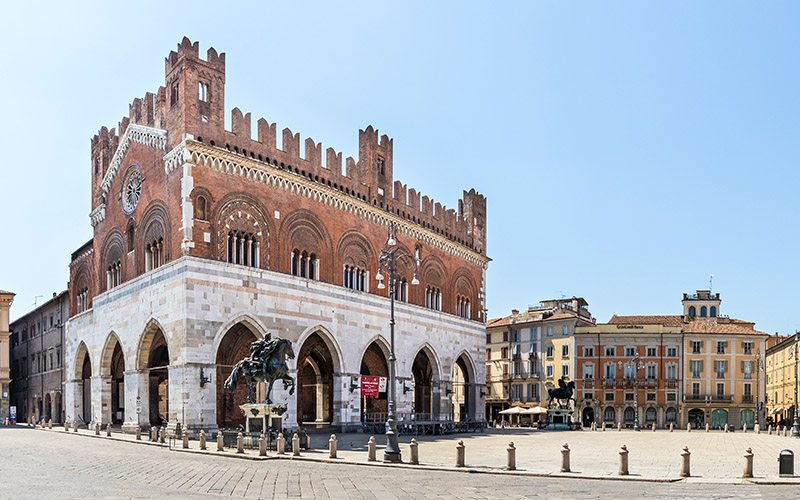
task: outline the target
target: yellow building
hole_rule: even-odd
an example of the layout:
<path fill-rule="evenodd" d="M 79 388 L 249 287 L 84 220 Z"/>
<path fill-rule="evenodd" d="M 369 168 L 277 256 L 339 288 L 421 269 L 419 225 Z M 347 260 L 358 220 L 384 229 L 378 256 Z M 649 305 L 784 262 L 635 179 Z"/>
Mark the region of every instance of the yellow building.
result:
<path fill-rule="evenodd" d="M 702 290 L 693 295 L 684 294 L 684 323 L 682 327 L 684 359 L 684 403 L 682 413 L 683 420 L 696 428 L 709 424 L 713 428 L 724 428 L 726 424 L 738 429 L 745 425 L 752 429 L 756 421 L 757 402 L 764 394 L 765 380 L 760 376 L 759 361 L 765 350 L 768 334 L 755 330 L 754 323 L 718 316 L 720 301 L 719 295 Z"/>
<path fill-rule="evenodd" d="M 9 324 L 9 310 L 15 294 L 0 290 L 0 421 L 5 421 L 9 416 L 10 376 L 10 370 L 11 348 L 9 339 L 11 335 Z"/>
<path fill-rule="evenodd" d="M 538 305 L 529 307 L 527 311 L 512 310 L 511 316 L 489 320 L 487 326 L 486 376 L 487 384 L 487 418 L 491 421 L 500 420 L 499 412 L 515 405 L 530 407 L 546 404 L 547 389 L 556 387 L 558 379 L 563 377 L 567 381 L 574 379 L 576 366 L 575 362 L 573 337 L 576 326 L 590 325 L 595 322 L 588 310 L 588 303 L 582 298 L 574 297 L 570 299 L 558 299 L 543 301 Z"/>
<path fill-rule="evenodd" d="M 799 335 L 797 333 L 789 337 L 778 338 L 773 346 L 767 347 L 765 364 L 766 378 L 766 406 L 768 418 L 778 425 L 792 424 L 794 416 L 796 382 L 795 371 L 798 366 L 795 352 Z"/>

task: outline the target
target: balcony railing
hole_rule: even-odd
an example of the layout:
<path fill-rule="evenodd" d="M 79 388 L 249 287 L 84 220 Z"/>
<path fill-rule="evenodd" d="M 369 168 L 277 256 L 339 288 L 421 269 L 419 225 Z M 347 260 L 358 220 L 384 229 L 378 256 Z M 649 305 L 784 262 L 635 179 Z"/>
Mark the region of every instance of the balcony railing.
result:
<path fill-rule="evenodd" d="M 753 395 L 751 394 L 746 394 L 742 396 L 742 403 L 752 404 L 753 400 Z"/>
<path fill-rule="evenodd" d="M 665 381 L 667 389 L 668 388 L 677 388 L 678 386 L 678 380 L 674 379 L 668 379 Z"/>
<path fill-rule="evenodd" d="M 583 379 L 583 387 L 586 389 L 590 389 L 594 387 L 594 380 L 592 379 L 587 378 Z"/>
<path fill-rule="evenodd" d="M 716 394 L 715 393 L 712 397 L 713 402 L 714 401 L 722 401 L 731 402 L 733 398 L 732 399 L 732 395 Z"/>
<path fill-rule="evenodd" d="M 708 396 L 701 394 L 690 393 L 685 395 L 686 401 L 693 402 L 702 402 L 706 401 Z"/>
<path fill-rule="evenodd" d="M 700 401 L 731 402 L 733 399 L 732 395 L 720 394 L 710 394 L 712 395 L 690 393 L 685 396 L 687 401 L 693 401 L 695 402 Z"/>
<path fill-rule="evenodd" d="M 610 378 L 604 378 L 602 383 L 604 387 L 615 387 L 616 385 L 616 379 Z"/>

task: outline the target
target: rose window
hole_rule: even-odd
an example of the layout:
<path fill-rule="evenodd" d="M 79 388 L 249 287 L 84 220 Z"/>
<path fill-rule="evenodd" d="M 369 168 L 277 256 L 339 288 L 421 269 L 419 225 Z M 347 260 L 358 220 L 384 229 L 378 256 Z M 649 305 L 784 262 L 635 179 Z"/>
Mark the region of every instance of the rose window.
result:
<path fill-rule="evenodd" d="M 139 169 L 135 167 L 127 177 L 123 187 L 122 198 L 122 207 L 126 214 L 131 214 L 135 209 L 140 199 L 143 181 L 143 177 Z"/>

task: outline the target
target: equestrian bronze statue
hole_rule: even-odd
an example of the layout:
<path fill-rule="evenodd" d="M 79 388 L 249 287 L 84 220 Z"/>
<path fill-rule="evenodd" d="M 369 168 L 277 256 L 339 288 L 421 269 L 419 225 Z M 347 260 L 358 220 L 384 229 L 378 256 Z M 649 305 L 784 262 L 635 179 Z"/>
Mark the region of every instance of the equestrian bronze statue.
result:
<path fill-rule="evenodd" d="M 562 403 L 562 401 L 566 400 L 566 408 L 569 408 L 569 400 L 576 401 L 572 396 L 575 388 L 575 382 L 573 381 L 566 383 L 563 378 L 558 379 L 559 388 L 554 388 L 548 389 L 548 408 L 552 408 L 553 402 L 558 400 L 558 406 L 563 409 L 565 408 Z"/>
<path fill-rule="evenodd" d="M 250 356 L 240 361 L 235 365 L 231 374 L 223 385 L 232 392 L 236 389 L 240 377 L 244 377 L 249 391 L 248 398 L 248 403 L 252 404 L 256 403 L 256 388 L 258 383 L 265 382 L 268 386 L 266 393 L 266 404 L 272 404 L 271 397 L 272 388 L 275 381 L 281 380 L 285 389 L 291 387 L 289 394 L 293 395 L 295 388 L 295 381 L 289 376 L 286 358 L 294 359 L 295 355 L 290 341 L 279 337 L 274 338 L 268 333 L 264 339 L 257 340 L 251 344 Z"/>

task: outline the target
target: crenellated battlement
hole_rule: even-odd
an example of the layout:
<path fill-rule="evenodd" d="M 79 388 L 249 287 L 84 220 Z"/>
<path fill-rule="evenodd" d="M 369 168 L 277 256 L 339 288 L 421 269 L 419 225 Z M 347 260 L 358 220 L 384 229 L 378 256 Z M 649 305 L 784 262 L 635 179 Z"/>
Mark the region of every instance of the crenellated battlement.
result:
<path fill-rule="evenodd" d="M 458 210 L 450 209 L 393 178 L 393 140 L 370 125 L 358 132 L 359 145 L 358 158 L 346 157 L 343 166 L 342 153 L 327 147 L 323 159 L 323 144 L 286 128 L 282 129 L 279 148 L 277 137 L 278 126 L 264 118 L 257 119 L 257 138 L 253 140 L 251 112 L 245 113 L 237 107 L 231 110 L 230 131 L 224 128 L 224 114 L 225 53 L 219 54 L 212 48 L 208 48 L 206 61 L 199 58 L 199 43 L 185 38 L 165 59 L 165 87 L 134 100 L 129 107 L 129 115 L 121 120 L 118 127 L 119 134 L 104 128 L 92 139 L 92 162 L 101 165 L 99 179 L 103 177 L 120 139 L 131 122 L 167 131 L 167 150 L 174 148 L 187 134 L 203 143 L 263 162 L 333 188 L 379 207 L 485 254 L 485 229 L 486 199 L 473 190 L 466 192 L 458 204 Z M 103 201 L 96 195 L 93 208 Z"/>

